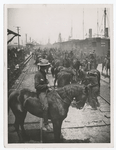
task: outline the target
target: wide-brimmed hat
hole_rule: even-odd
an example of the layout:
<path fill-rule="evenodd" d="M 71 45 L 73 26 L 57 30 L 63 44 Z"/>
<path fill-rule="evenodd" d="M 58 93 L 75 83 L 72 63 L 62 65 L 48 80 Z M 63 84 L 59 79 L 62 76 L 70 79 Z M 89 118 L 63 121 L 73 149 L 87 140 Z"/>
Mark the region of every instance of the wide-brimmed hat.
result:
<path fill-rule="evenodd" d="M 41 59 L 39 63 L 36 65 L 41 66 L 49 66 L 51 64 L 47 61 L 49 60 L 43 59 Z"/>
<path fill-rule="evenodd" d="M 37 57 L 39 58 L 43 56 L 39 55 Z"/>

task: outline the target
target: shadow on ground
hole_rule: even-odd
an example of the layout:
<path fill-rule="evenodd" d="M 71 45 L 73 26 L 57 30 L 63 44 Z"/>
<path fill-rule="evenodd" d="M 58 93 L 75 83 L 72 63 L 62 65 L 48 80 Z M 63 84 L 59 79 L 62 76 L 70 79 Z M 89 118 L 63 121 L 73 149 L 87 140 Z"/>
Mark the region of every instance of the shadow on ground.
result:
<path fill-rule="evenodd" d="M 24 140 L 24 143 L 40 143 L 40 130 L 36 129 L 32 129 L 30 130 L 26 130 L 26 132 L 28 136 L 29 140 Z M 53 132 L 47 133 L 43 131 L 43 134 L 42 143 L 54 143 L 54 136 Z M 90 143 L 90 139 L 83 139 L 85 140 L 77 139 L 71 139 L 73 140 L 69 139 L 71 140 L 64 139 L 61 135 L 61 142 L 59 143 Z M 12 135 L 10 132 L 8 139 L 8 143 L 19 143 L 17 135 L 17 133 L 15 132 L 13 133 L 12 131 Z"/>

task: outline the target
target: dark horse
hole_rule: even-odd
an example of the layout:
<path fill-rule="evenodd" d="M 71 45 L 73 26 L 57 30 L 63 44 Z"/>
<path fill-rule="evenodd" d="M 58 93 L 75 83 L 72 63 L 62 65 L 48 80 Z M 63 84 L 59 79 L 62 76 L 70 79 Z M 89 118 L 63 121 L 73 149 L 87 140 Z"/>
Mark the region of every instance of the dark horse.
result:
<path fill-rule="evenodd" d="M 49 107 L 48 111 L 49 117 L 51 120 L 53 124 L 54 138 L 56 143 L 60 142 L 61 128 L 63 120 L 67 117 L 68 109 L 74 97 L 78 103 L 77 104 L 77 109 L 82 109 L 88 97 L 90 100 L 89 91 L 89 87 L 85 87 L 84 85 L 74 84 L 75 85 L 71 84 L 62 88 L 56 89 L 58 90 L 53 90 L 47 93 L 47 95 Z M 41 118 L 43 117 L 43 111 L 39 100 L 36 96 L 36 92 L 32 92 L 28 89 L 23 89 L 18 91 L 16 90 L 12 91 L 10 95 L 9 96 L 8 105 L 11 109 L 13 113 L 15 116 L 15 121 L 14 125 L 16 130 L 19 137 L 20 142 L 23 142 L 22 134 L 26 136 L 26 133 L 24 127 L 24 122 L 26 115 L 27 112 L 29 112 L 34 115 Z M 21 126 L 21 134 L 19 131 L 19 126 Z"/>
<path fill-rule="evenodd" d="M 62 66 L 58 66 L 60 67 L 56 68 L 56 70 L 54 82 L 54 89 L 55 87 L 56 82 L 57 80 L 57 85 L 58 87 L 62 87 L 71 83 L 74 83 L 74 81 L 76 74 L 75 70 L 70 67 L 71 68 L 66 68 Z"/>

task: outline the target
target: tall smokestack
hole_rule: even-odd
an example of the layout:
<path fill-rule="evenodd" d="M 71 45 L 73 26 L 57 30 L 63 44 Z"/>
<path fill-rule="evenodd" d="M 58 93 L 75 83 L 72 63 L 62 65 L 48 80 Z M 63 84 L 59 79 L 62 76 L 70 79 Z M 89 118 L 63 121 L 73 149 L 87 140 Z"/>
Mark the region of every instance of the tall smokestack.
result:
<path fill-rule="evenodd" d="M 25 34 L 26 40 L 26 45 L 27 43 L 27 34 Z"/>
<path fill-rule="evenodd" d="M 109 37 L 108 32 L 108 28 L 105 28 L 105 37 Z"/>
<path fill-rule="evenodd" d="M 106 37 L 106 7 L 104 10 L 104 37 Z"/>
<path fill-rule="evenodd" d="M 89 38 L 92 38 L 92 29 L 89 29 Z"/>

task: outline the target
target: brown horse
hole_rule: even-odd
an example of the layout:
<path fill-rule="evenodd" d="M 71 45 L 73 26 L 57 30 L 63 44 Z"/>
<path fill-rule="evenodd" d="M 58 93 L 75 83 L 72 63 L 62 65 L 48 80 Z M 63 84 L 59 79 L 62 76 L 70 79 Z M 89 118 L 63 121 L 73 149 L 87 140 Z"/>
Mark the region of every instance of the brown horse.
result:
<path fill-rule="evenodd" d="M 66 68 L 62 66 L 58 66 L 60 67 L 56 68 L 56 71 L 54 83 L 54 89 L 55 87 L 56 82 L 57 80 L 57 85 L 58 87 L 62 87 L 69 84 L 74 82 L 74 79 L 76 82 L 75 78 L 76 74 L 76 71 L 70 67 L 71 68 Z"/>
<path fill-rule="evenodd" d="M 72 100 L 73 100 L 74 97 L 78 103 L 77 104 L 77 109 L 82 109 L 87 99 L 90 99 L 89 88 L 90 87 L 85 87 L 84 85 L 74 84 L 75 85 L 71 84 L 73 85 L 68 85 L 62 88 L 56 89 L 58 90 L 53 90 L 48 93 L 47 94 L 48 101 L 49 107 L 48 111 L 49 117 L 51 120 L 53 124 L 54 135 L 55 143 L 60 142 L 61 128 L 63 120 L 67 117 L 68 110 Z M 15 116 L 15 128 L 19 137 L 19 139 L 22 143 L 23 140 L 22 135 L 19 130 L 19 126 L 21 126 L 22 133 L 26 136 L 26 133 L 24 127 L 24 122 L 26 115 L 27 111 L 36 116 L 42 118 L 43 116 L 43 111 L 39 100 L 36 96 L 36 92 L 32 92 L 28 89 L 23 89 L 19 91 L 16 90 L 12 92 L 9 96 L 8 104 L 12 111 Z"/>

